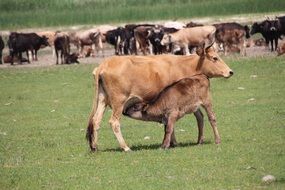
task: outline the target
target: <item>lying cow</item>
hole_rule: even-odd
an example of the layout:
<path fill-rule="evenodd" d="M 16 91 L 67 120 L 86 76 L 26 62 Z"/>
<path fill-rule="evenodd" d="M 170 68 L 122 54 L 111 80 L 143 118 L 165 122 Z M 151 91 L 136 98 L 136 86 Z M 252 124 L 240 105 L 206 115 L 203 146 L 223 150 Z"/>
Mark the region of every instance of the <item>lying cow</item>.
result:
<path fill-rule="evenodd" d="M 278 56 L 285 54 L 285 43 L 284 43 L 280 45 L 277 49 Z"/>
<path fill-rule="evenodd" d="M 3 62 L 6 63 L 11 63 L 9 64 L 16 62 L 21 62 L 22 63 L 27 62 L 28 64 L 28 59 L 27 59 L 23 57 L 22 57 L 20 61 L 18 56 L 14 56 L 12 59 L 12 56 L 8 55 L 7 55 L 3 57 Z"/>
<path fill-rule="evenodd" d="M 201 26 L 199 27 L 185 28 L 171 34 L 165 34 L 161 42 L 162 45 L 167 45 L 171 43 L 173 43 L 173 45 L 177 45 L 184 49 L 186 55 L 190 54 L 188 46 L 192 46 L 199 47 L 203 45 L 204 44 L 207 46 L 215 41 L 215 34 L 216 28 L 213 26 Z"/>
<path fill-rule="evenodd" d="M 98 132 L 103 115 L 107 106 L 111 106 L 112 110 L 111 117 L 109 121 L 112 127 L 114 133 L 121 147 L 125 151 L 129 151 L 130 149 L 127 145 L 121 133 L 120 126 L 120 119 L 126 102 L 133 97 L 137 97 L 147 103 L 154 99 L 161 91 L 163 89 L 173 83 L 183 78 L 187 78 L 199 74 L 205 74 L 208 78 L 217 77 L 228 77 L 232 76 L 233 72 L 223 61 L 211 47 L 213 44 L 210 45 L 193 55 L 189 56 L 162 55 L 150 56 L 116 56 L 105 59 L 93 72 L 95 85 L 95 94 L 93 106 L 89 119 L 86 136 L 92 151 L 97 150 Z"/>
<path fill-rule="evenodd" d="M 165 132 L 164 139 L 162 144 L 162 148 L 169 148 L 171 144 L 171 138 L 174 142 L 174 126 L 175 122 L 181 118 L 186 114 L 194 113 L 197 119 L 199 135 L 198 136 L 198 144 L 203 143 L 203 124 L 203 115 L 199 108 L 201 105 L 206 110 L 208 117 L 214 132 L 216 145 L 220 143 L 220 138 L 216 124 L 216 121 L 212 106 L 210 94 L 210 86 L 209 79 L 204 75 L 198 75 L 191 77 L 182 79 L 172 84 L 161 91 L 157 98 L 155 98 L 152 102 L 148 103 L 141 101 L 132 104 L 124 109 L 124 114 L 132 118 L 140 120 L 149 121 L 154 121 L 165 124 Z"/>

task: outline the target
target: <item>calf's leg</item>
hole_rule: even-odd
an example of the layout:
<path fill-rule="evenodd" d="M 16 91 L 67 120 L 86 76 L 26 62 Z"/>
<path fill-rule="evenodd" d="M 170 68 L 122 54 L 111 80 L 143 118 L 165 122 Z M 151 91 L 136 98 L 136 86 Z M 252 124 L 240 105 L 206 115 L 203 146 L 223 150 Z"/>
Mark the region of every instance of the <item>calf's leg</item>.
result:
<path fill-rule="evenodd" d="M 161 148 L 169 148 L 170 146 L 172 135 L 174 135 L 174 123 L 176 122 L 177 118 L 177 113 L 173 113 L 171 114 L 170 114 L 167 120 L 167 124 L 165 126 L 165 133 L 164 137 Z"/>
<path fill-rule="evenodd" d="M 212 105 L 210 102 L 206 104 L 205 103 L 204 107 L 207 113 L 209 121 L 212 127 L 214 134 L 215 138 L 215 142 L 216 144 L 220 144 L 221 143 L 221 139 L 217 128 L 216 119 L 215 115 L 212 109 Z"/>
<path fill-rule="evenodd" d="M 203 116 L 204 118 L 203 114 L 199 108 L 196 112 L 194 112 L 195 117 L 196 117 L 198 128 L 198 139 L 197 144 L 202 144 L 204 141 L 204 136 L 203 132 L 204 128 L 204 120 Z"/>

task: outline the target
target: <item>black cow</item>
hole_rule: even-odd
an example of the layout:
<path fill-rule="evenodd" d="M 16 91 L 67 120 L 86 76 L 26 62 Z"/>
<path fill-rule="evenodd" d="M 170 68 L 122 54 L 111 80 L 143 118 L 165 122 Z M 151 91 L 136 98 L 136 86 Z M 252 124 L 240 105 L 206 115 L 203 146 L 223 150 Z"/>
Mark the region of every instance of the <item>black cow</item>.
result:
<path fill-rule="evenodd" d="M 66 63 L 67 63 L 67 56 L 69 55 L 70 51 L 70 40 L 69 36 L 65 35 L 60 36 L 56 37 L 55 41 L 54 39 L 54 44 L 56 56 L 56 64 L 58 64 L 58 55 L 60 51 L 61 63 L 61 64 Z"/>
<path fill-rule="evenodd" d="M 278 43 L 278 39 L 280 36 L 279 32 L 278 31 L 279 26 L 278 21 L 279 20 L 270 20 L 266 19 L 268 20 L 263 21 L 260 23 L 255 22 L 252 26 L 250 33 L 252 35 L 256 33 L 261 33 L 264 38 L 265 38 L 266 44 L 268 47 L 270 41 L 271 45 L 271 51 L 273 51 L 277 49 Z M 273 43 L 273 42 L 275 42 L 275 47 Z"/>
<path fill-rule="evenodd" d="M 9 48 L 11 57 L 12 57 L 12 61 L 11 63 L 13 66 L 14 55 L 19 56 L 20 63 L 23 63 L 21 62 L 22 58 L 22 52 L 26 52 L 28 61 L 28 63 L 30 63 L 28 53 L 29 49 L 32 53 L 33 59 L 36 60 L 37 60 L 37 51 L 43 46 L 47 46 L 49 45 L 47 40 L 48 40 L 45 36 L 41 37 L 39 36 L 35 33 L 21 33 L 13 32 L 9 35 L 8 44 Z"/>
<path fill-rule="evenodd" d="M 4 47 L 4 42 L 1 35 L 0 36 L 0 64 L 2 64 L 2 54 Z"/>
<path fill-rule="evenodd" d="M 150 34 L 148 35 L 148 39 L 152 45 L 152 50 L 153 54 L 157 55 L 158 54 L 162 54 L 167 52 L 167 49 L 169 52 L 172 46 L 172 44 L 171 43 L 168 47 L 161 44 L 161 41 L 164 35 L 164 34 L 169 33 L 173 33 L 178 31 L 178 29 L 172 28 L 163 27 L 159 26 L 156 26 L 150 30 Z"/>
<path fill-rule="evenodd" d="M 129 24 L 127 27 L 119 27 L 116 29 L 108 31 L 105 35 L 106 39 L 106 42 L 114 46 L 115 48 L 115 54 L 117 55 L 121 55 L 125 54 L 126 55 L 135 53 L 134 46 L 135 44 L 134 40 L 134 36 L 132 28 Z"/>

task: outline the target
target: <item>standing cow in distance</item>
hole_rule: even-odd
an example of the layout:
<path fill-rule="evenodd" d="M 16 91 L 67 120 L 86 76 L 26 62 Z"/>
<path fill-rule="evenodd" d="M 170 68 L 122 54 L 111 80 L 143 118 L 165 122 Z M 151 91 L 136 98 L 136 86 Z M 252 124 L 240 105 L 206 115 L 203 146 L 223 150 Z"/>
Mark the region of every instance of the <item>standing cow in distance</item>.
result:
<path fill-rule="evenodd" d="M 23 33 L 11 32 L 10 36 L 9 34 L 8 44 L 10 52 L 10 56 L 12 57 L 12 62 L 11 64 L 13 65 L 14 56 L 19 56 L 20 63 L 23 63 L 21 62 L 22 58 L 22 52 L 26 52 L 28 61 L 29 64 L 30 62 L 28 53 L 29 49 L 32 53 L 32 55 L 33 59 L 37 61 L 37 51 L 42 47 L 48 46 L 49 44 L 46 37 L 45 36 L 41 37 L 39 36 L 35 33 Z"/>
<path fill-rule="evenodd" d="M 95 87 L 95 97 L 94 97 L 92 110 L 90 114 L 86 135 L 91 150 L 93 151 L 97 150 L 98 132 L 103 115 L 107 106 L 111 106 L 112 110 L 111 117 L 109 122 L 118 141 L 121 148 L 125 151 L 129 151 L 130 149 L 127 145 L 122 135 L 120 127 L 120 120 L 126 103 L 133 97 L 137 97 L 147 103 L 153 100 L 164 88 L 177 81 L 186 78 L 199 74 L 205 74 L 208 78 L 217 77 L 223 77 L 228 78 L 232 76 L 233 72 L 224 62 L 215 51 L 211 47 L 213 43 L 204 48 L 196 54 L 189 56 L 163 55 L 149 56 L 116 56 L 105 59 L 93 72 Z"/>
<path fill-rule="evenodd" d="M 129 100 L 134 103 L 125 108 L 123 114 L 132 118 L 140 120 L 149 121 L 153 121 L 158 122 L 164 124 L 165 128 L 165 132 L 164 139 L 162 144 L 162 148 L 168 148 L 175 145 L 170 143 L 176 143 L 174 132 L 174 126 L 175 122 L 181 118 L 186 114 L 194 113 L 197 119 L 199 135 L 198 136 L 198 144 L 202 144 L 204 139 L 203 132 L 204 125 L 203 118 L 203 114 L 199 108 L 201 105 L 206 110 L 208 117 L 215 135 L 215 140 L 216 144 L 220 144 L 220 138 L 216 123 L 215 115 L 212 109 L 212 106 L 210 94 L 210 83 L 208 77 L 204 75 L 198 75 L 191 77 L 182 79 L 168 86 L 159 93 L 158 97 L 154 98 L 153 102 L 147 103 L 139 100 L 136 102 L 133 100 Z"/>
<path fill-rule="evenodd" d="M 261 33 L 264 38 L 265 38 L 266 44 L 268 47 L 269 45 L 269 41 L 271 44 L 271 51 L 273 51 L 277 49 L 278 45 L 278 39 L 280 36 L 279 32 L 278 31 L 278 21 L 276 20 L 271 20 L 267 19 L 260 23 L 255 22 L 252 26 L 250 33 L 252 35 L 256 34 L 257 33 Z"/>
<path fill-rule="evenodd" d="M 178 45 L 180 47 L 184 50 L 186 55 L 190 55 L 189 46 L 194 47 L 200 47 L 204 45 L 204 43 L 207 48 L 207 46 L 215 41 L 215 34 L 216 28 L 213 26 L 198 26 L 200 27 L 185 28 L 178 31 L 174 33 L 169 34 L 165 34 L 161 42 L 162 45 L 167 45 L 171 43 L 174 45 Z"/>
<path fill-rule="evenodd" d="M 234 22 L 230 22 L 232 23 L 224 23 L 214 24 L 213 26 L 217 27 L 216 28 L 216 35 L 215 33 L 216 43 L 220 46 L 222 46 L 223 51 L 225 55 L 232 49 L 236 46 L 239 51 L 241 55 L 246 55 L 246 46 L 245 39 L 251 38 L 250 37 L 249 28 L 247 25 L 243 26 L 241 24 Z"/>

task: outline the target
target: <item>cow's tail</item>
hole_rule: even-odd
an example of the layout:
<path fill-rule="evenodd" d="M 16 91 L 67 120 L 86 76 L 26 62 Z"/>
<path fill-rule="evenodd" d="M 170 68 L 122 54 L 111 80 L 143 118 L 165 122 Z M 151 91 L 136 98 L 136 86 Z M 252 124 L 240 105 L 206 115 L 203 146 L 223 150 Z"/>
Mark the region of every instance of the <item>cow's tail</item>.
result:
<path fill-rule="evenodd" d="M 89 143 L 91 149 L 92 149 L 91 144 L 92 146 L 92 140 L 94 136 L 94 127 L 93 118 L 96 112 L 97 108 L 98 101 L 99 85 L 99 75 L 98 68 L 95 68 L 93 72 L 94 82 L 94 96 L 92 109 L 89 117 L 87 129 L 86 134 L 86 138 Z"/>

